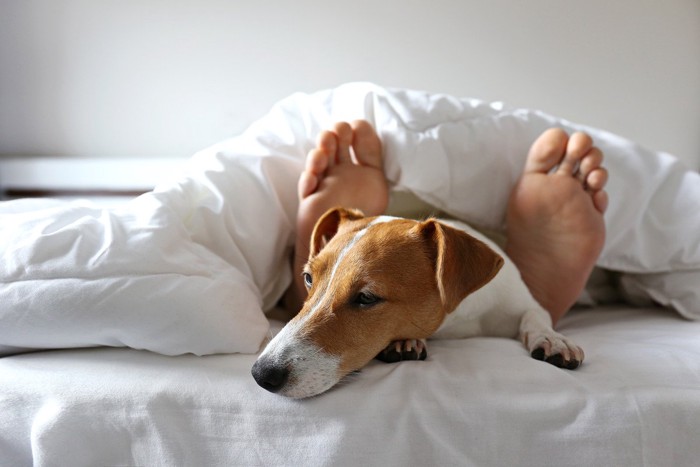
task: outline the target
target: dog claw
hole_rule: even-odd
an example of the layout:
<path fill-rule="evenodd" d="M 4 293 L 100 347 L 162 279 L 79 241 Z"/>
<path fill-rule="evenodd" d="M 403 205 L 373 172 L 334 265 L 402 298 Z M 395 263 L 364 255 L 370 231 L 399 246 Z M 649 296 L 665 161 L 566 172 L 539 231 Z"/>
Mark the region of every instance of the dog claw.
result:
<path fill-rule="evenodd" d="M 378 354 L 375 358 L 386 363 L 396 363 L 402 361 L 412 361 L 425 360 L 427 357 L 427 350 L 423 341 L 417 340 L 407 340 L 403 341 L 396 341 L 392 343 Z"/>
<path fill-rule="evenodd" d="M 552 355 L 547 356 L 544 348 L 538 347 L 531 352 L 531 357 L 537 360 L 544 361 L 557 367 L 566 369 L 573 370 L 579 367 L 581 363 L 580 359 L 574 358 L 570 358 L 568 361 L 561 353 L 557 353 Z"/>
<path fill-rule="evenodd" d="M 538 347 L 531 352 L 531 357 L 537 360 L 544 361 L 545 359 L 545 352 L 544 348 L 540 347 Z"/>
<path fill-rule="evenodd" d="M 565 364 L 564 368 L 571 370 L 573 370 L 579 367 L 581 363 L 579 360 L 575 359 L 571 359 L 570 361 Z"/>
<path fill-rule="evenodd" d="M 557 367 L 562 368 L 564 365 L 564 358 L 562 354 L 553 354 L 555 355 L 551 355 L 545 359 L 546 362 L 551 364 Z"/>
<path fill-rule="evenodd" d="M 376 359 L 382 361 L 386 363 L 395 363 L 401 361 L 401 354 L 395 350 L 385 349 L 376 356 Z"/>

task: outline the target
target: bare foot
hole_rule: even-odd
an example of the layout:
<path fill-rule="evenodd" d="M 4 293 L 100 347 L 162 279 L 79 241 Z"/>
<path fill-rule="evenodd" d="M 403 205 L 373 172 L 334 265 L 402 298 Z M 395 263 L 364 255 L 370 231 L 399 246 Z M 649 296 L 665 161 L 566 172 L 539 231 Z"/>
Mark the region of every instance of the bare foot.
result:
<path fill-rule="evenodd" d="M 541 305 L 549 311 L 555 324 L 575 302 L 584 287 L 604 244 L 605 230 L 603 215 L 608 203 L 607 193 L 603 189 L 607 181 L 607 171 L 602 166 L 603 155 L 586 133 L 575 133 L 570 137 L 561 129 L 551 129 L 544 132 L 533 144 L 529 152 L 523 175 L 512 192 L 507 211 L 507 235 L 506 252 L 518 267 L 525 282 Z"/>
<path fill-rule="evenodd" d="M 383 171 L 382 148 L 381 141 L 372 126 L 367 121 L 359 120 L 349 124 L 344 122 L 337 123 L 332 131 L 324 131 L 319 136 L 317 146 L 307 156 L 305 169 L 299 179 L 298 190 L 300 201 L 297 219 L 297 235 L 293 263 L 293 273 L 294 281 L 285 297 L 285 307 L 290 311 L 295 313 L 300 309 L 307 292 L 301 274 L 302 268 L 308 259 L 310 237 L 316 222 L 327 210 L 339 206 L 359 209 L 369 216 L 383 214 L 388 204 L 388 185 Z"/>

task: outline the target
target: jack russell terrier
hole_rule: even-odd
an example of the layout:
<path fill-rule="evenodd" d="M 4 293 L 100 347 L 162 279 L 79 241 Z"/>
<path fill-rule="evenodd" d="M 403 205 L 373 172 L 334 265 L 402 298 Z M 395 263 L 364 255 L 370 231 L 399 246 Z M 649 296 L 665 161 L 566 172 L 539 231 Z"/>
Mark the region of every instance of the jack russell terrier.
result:
<path fill-rule="evenodd" d="M 329 389 L 351 372 L 360 369 L 375 357 L 385 361 L 426 359 L 425 338 L 464 338 L 476 336 L 519 337 L 533 358 L 567 369 L 575 369 L 583 362 L 583 350 L 553 329 L 549 313 L 533 298 L 515 266 L 493 242 L 463 223 L 430 219 L 421 221 L 385 216 L 365 218 L 360 211 L 335 208 L 323 215 L 316 224 L 311 239 L 309 260 L 302 274 L 309 293 L 302 309 L 268 344 L 252 368 L 252 375 L 260 386 L 269 391 L 293 398 L 302 398 L 317 395 Z"/>

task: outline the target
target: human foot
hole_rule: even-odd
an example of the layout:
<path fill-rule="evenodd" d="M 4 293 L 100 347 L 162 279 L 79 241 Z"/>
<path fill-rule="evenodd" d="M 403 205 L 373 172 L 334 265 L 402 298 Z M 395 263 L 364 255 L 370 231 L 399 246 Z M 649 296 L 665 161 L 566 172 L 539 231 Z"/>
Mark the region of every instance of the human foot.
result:
<path fill-rule="evenodd" d="M 607 171 L 602 166 L 603 153 L 593 145 L 591 137 L 584 133 L 575 133 L 570 137 L 561 129 L 551 129 L 544 132 L 533 144 L 529 152 L 523 175 L 512 191 L 507 211 L 507 235 L 506 252 L 518 267 L 525 282 L 536 299 L 550 313 L 555 324 L 573 305 L 583 289 L 604 244 L 605 228 L 603 217 L 608 201 L 607 194 L 603 189 L 607 181 Z"/>
<path fill-rule="evenodd" d="M 319 135 L 317 146 L 307 156 L 305 169 L 299 178 L 298 191 L 300 202 L 297 219 L 297 235 L 293 263 L 294 282 L 290 288 L 285 299 L 286 308 L 295 313 L 300 309 L 307 292 L 300 272 L 308 259 L 310 236 L 317 221 L 327 210 L 338 206 L 359 209 L 367 216 L 382 215 L 388 204 L 388 185 L 383 171 L 382 148 L 381 141 L 372 126 L 367 121 L 359 120 L 351 123 L 341 122 L 335 125 L 333 131 L 324 131 Z"/>

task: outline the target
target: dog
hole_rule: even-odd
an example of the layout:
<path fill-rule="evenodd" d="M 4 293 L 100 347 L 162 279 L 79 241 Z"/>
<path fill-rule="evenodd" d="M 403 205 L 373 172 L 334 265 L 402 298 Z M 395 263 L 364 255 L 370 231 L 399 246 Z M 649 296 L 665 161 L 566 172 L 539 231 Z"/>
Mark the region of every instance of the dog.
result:
<path fill-rule="evenodd" d="M 360 211 L 341 208 L 328 210 L 317 222 L 311 236 L 309 260 L 302 273 L 309 295 L 301 310 L 268 344 L 252 367 L 252 374 L 257 383 L 266 390 L 292 398 L 303 398 L 318 395 L 331 388 L 346 375 L 361 368 L 375 357 L 388 362 L 425 359 L 427 355 L 425 340 L 429 338 L 464 338 L 478 336 L 520 338 L 532 357 L 565 369 L 575 369 L 583 362 L 584 354 L 581 348 L 553 329 L 550 315 L 532 296 L 515 266 L 494 242 L 463 223 L 432 219 L 420 221 L 389 216 L 365 217 Z"/>

